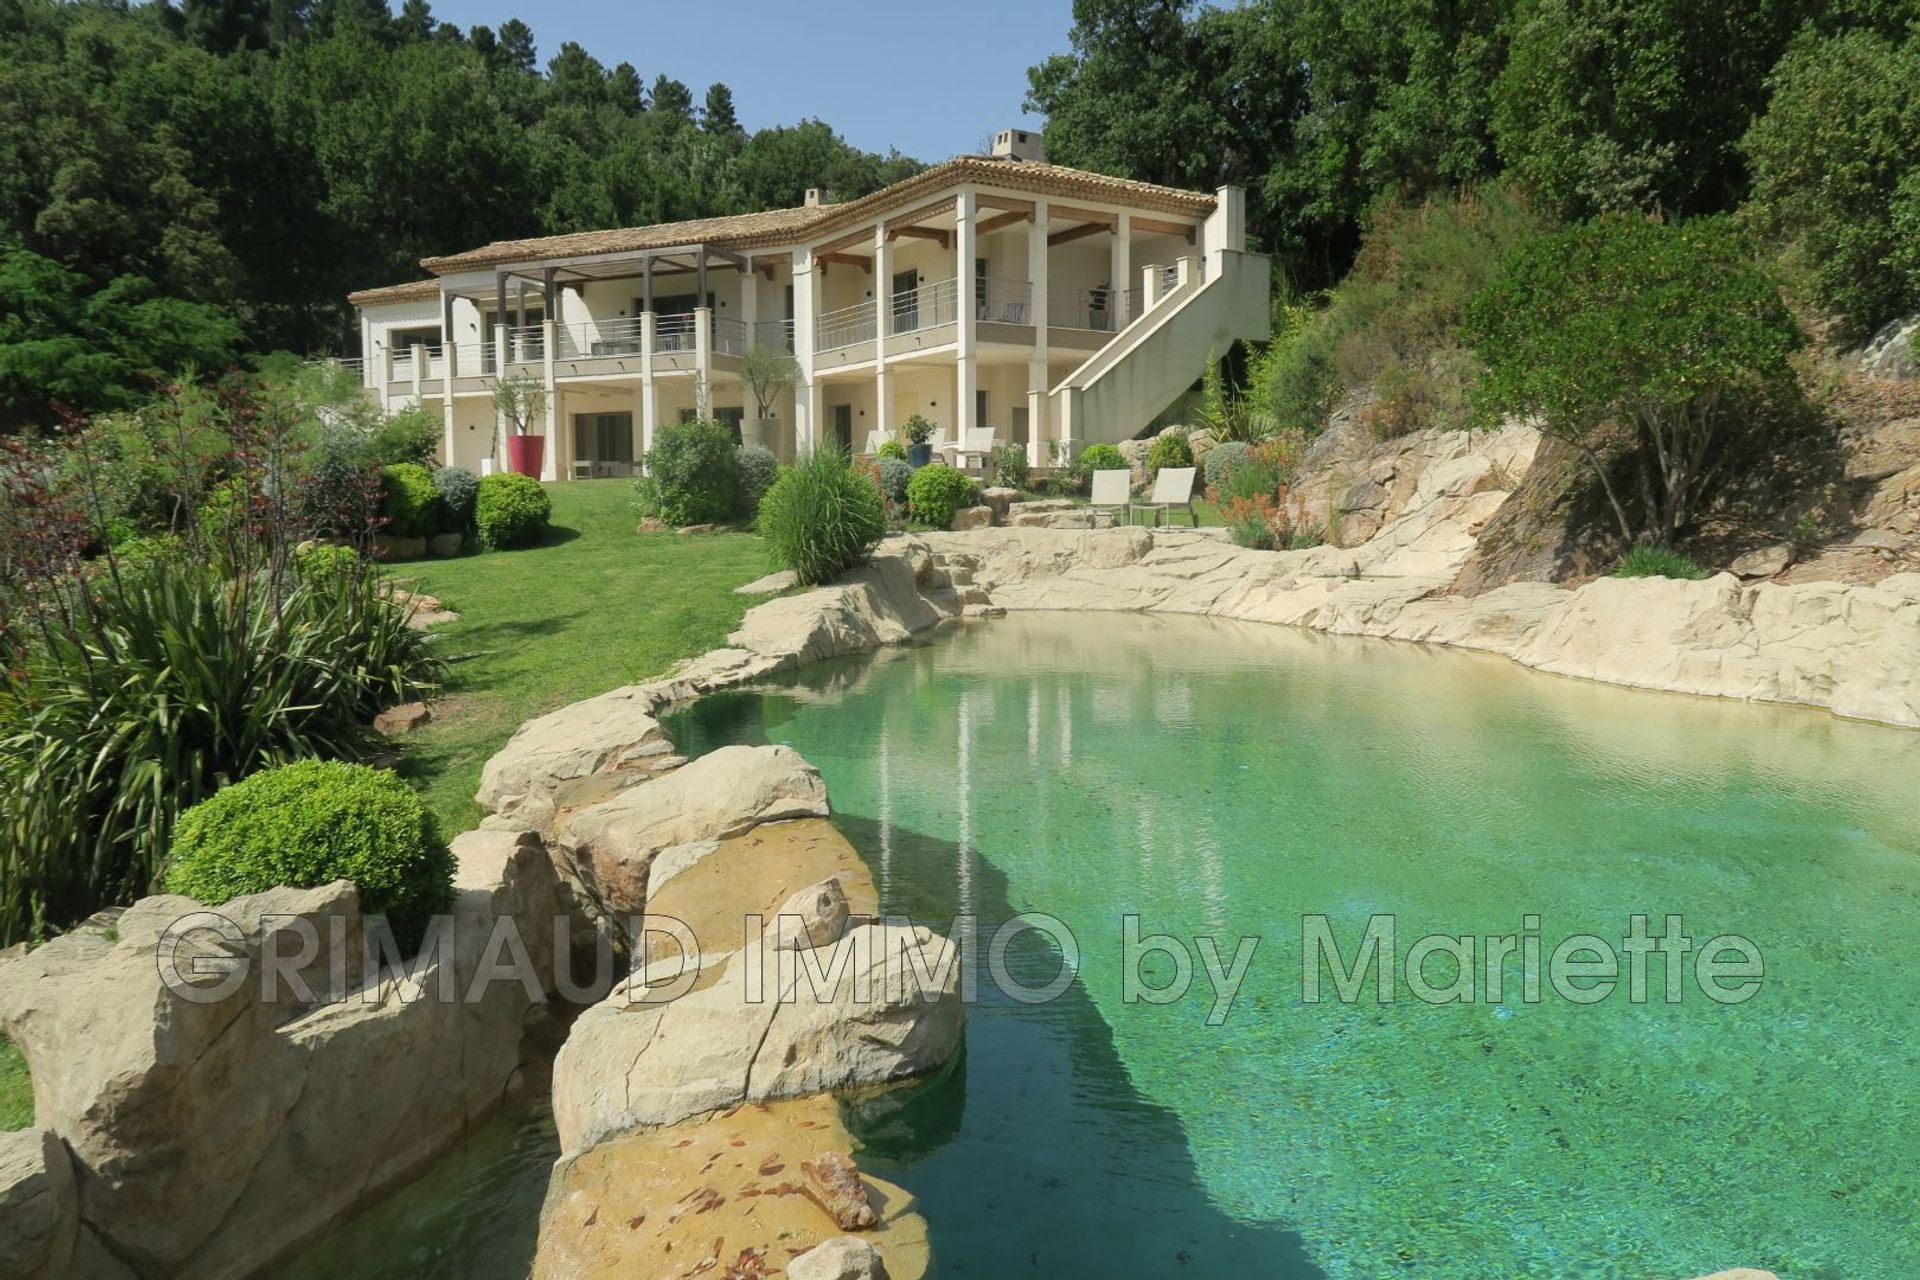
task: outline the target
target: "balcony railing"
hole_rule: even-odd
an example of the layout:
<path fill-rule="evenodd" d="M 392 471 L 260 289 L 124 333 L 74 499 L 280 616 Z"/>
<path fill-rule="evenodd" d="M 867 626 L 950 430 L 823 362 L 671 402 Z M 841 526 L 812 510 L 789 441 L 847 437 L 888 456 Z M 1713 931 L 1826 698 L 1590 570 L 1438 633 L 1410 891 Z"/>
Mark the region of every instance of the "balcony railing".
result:
<path fill-rule="evenodd" d="M 363 358 L 355 357 L 318 356 L 308 358 L 302 363 L 308 367 L 323 367 L 336 366 L 360 376 L 364 372 L 365 362 Z"/>
<path fill-rule="evenodd" d="M 507 359 L 509 365 L 544 362 L 545 356 L 545 343 L 544 326 L 530 325 L 507 329 L 508 352 Z"/>
<path fill-rule="evenodd" d="M 710 343 L 713 354 L 739 356 L 744 355 L 749 345 L 749 328 L 743 321 L 730 317 L 714 316 L 711 321 Z"/>
<path fill-rule="evenodd" d="M 901 335 L 953 323 L 958 319 L 958 281 L 951 278 L 894 293 L 891 301 L 889 334 Z"/>
<path fill-rule="evenodd" d="M 1050 326 L 1115 333 L 1122 325 L 1120 317 L 1125 301 L 1111 288 L 1084 289 L 1071 286 L 1054 285 L 1049 287 L 1048 318 Z"/>
<path fill-rule="evenodd" d="M 816 347 L 822 351 L 833 350 L 871 341 L 875 338 L 875 306 L 869 301 L 820 314 L 816 324 Z"/>
<path fill-rule="evenodd" d="M 755 344 L 790 352 L 794 351 L 794 321 L 790 319 L 761 321 L 755 326 L 754 338 Z"/>
<path fill-rule="evenodd" d="M 1033 323 L 1032 306 L 1032 287 L 1030 281 L 991 278 L 984 281 L 976 279 L 974 287 L 976 318 L 983 322 L 1022 325 Z"/>
<path fill-rule="evenodd" d="M 682 314 L 657 315 L 655 322 L 655 352 L 660 353 L 694 352 L 697 347 L 697 316 L 691 312 Z"/>
<path fill-rule="evenodd" d="M 411 381 L 414 377 L 414 356 L 417 351 L 423 359 L 419 375 L 422 378 L 437 378 L 442 376 L 444 371 L 442 347 L 435 345 L 420 345 L 395 354 L 392 364 L 392 380 L 397 381 Z"/>
<path fill-rule="evenodd" d="M 642 353 L 642 318 L 635 317 L 603 320 L 593 324 L 566 326 L 557 337 L 560 357 L 572 359 L 617 356 L 636 356 Z"/>

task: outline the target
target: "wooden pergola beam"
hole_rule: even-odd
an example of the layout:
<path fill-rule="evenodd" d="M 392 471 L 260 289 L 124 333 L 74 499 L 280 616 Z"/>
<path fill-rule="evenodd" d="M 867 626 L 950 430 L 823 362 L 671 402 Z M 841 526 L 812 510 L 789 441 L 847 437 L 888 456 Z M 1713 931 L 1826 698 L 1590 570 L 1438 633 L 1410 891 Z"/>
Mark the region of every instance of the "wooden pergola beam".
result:
<path fill-rule="evenodd" d="M 1194 224 L 1172 222 L 1149 218 L 1135 216 L 1130 219 L 1130 227 L 1133 233 L 1176 235 L 1183 236 L 1189 244 L 1193 243 L 1196 236 L 1196 228 Z"/>
<path fill-rule="evenodd" d="M 914 226 L 903 226 L 895 230 L 889 232 L 889 239 L 905 236 L 926 239 L 935 241 L 943 248 L 951 247 L 952 233 L 945 229 Z"/>
<path fill-rule="evenodd" d="M 1076 222 L 1097 223 L 1107 228 L 1117 227 L 1119 214 L 1116 213 L 1063 205 L 1050 206 L 1049 212 L 1051 217 Z"/>
<path fill-rule="evenodd" d="M 1034 216 L 1036 207 L 1034 202 L 983 193 L 975 196 L 976 205 L 981 208 L 987 208 L 1009 212 L 1021 213 L 1030 220 Z"/>
<path fill-rule="evenodd" d="M 814 246 L 812 252 L 816 261 L 831 257 L 845 249 L 864 244 L 871 244 L 873 234 L 870 223 L 868 227 L 845 235 L 821 245 Z"/>
<path fill-rule="evenodd" d="M 816 265 L 836 264 L 858 266 L 871 275 L 873 269 L 873 259 L 869 256 L 865 257 L 842 252 L 822 253 L 816 251 L 814 257 Z"/>
<path fill-rule="evenodd" d="M 997 214 L 981 222 L 976 229 L 976 235 L 986 235 L 1022 221 L 1032 222 L 1034 215 L 1030 212 L 1012 210 Z"/>
<path fill-rule="evenodd" d="M 1086 223 L 1049 235 L 1047 242 L 1049 246 L 1056 246 L 1109 231 L 1111 227 L 1104 223 Z"/>
<path fill-rule="evenodd" d="M 884 225 L 887 236 L 891 238 L 900 234 L 913 234 L 908 228 L 930 217 L 956 214 L 956 201 L 950 197 L 922 207 L 906 214 L 897 216 L 887 220 Z"/>

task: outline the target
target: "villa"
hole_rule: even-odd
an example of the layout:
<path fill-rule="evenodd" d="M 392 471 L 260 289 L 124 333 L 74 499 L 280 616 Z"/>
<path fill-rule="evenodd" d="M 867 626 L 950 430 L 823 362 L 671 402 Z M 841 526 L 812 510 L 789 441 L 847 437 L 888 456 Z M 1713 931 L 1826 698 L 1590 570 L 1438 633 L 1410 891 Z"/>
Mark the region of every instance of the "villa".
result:
<path fill-rule="evenodd" d="M 707 412 L 788 459 L 823 438 L 860 450 L 919 413 L 951 448 L 1018 442 L 1041 467 L 1075 447 L 1134 436 L 1196 380 L 1211 352 L 1268 336 L 1269 260 L 1245 249 L 1245 192 L 1228 186 L 1208 195 L 1047 164 L 1037 133 L 1011 129 L 996 136 L 991 155 L 962 155 L 867 196 L 834 205 L 812 190 L 801 207 L 659 225 L 508 241 L 422 261 L 431 278 L 350 295 L 360 317 L 363 383 L 385 408 L 437 407 L 445 421 L 443 460 L 478 471 L 491 468 L 497 435 L 491 391 L 501 370 L 537 377 L 545 386 L 543 479 L 631 473 L 660 423 Z M 740 371 L 753 345 L 781 348 L 793 354 L 800 379 L 762 412 Z"/>

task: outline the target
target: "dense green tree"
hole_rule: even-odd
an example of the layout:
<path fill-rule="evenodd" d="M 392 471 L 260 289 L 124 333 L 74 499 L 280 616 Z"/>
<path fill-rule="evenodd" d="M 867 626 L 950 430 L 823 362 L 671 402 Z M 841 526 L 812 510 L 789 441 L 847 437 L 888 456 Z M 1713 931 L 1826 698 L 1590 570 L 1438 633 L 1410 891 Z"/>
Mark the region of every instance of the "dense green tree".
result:
<path fill-rule="evenodd" d="M 741 132 L 731 89 L 725 83 L 715 83 L 708 87 L 701 117 L 701 127 L 709 133 L 732 136 Z"/>
<path fill-rule="evenodd" d="M 693 121 L 693 99 L 691 90 L 685 83 L 663 74 L 656 78 L 652 88 L 649 109 L 669 130 Z"/>
<path fill-rule="evenodd" d="M 1724 215 L 1675 224 L 1613 215 L 1537 237 L 1515 252 L 1503 277 L 1468 304 L 1465 332 L 1485 367 L 1475 398 L 1489 415 L 1513 415 L 1537 421 L 1545 434 L 1574 448 L 1604 489 L 1624 540 L 1670 544 L 1742 461 L 1742 438 L 1774 420 L 1768 402 L 1795 394 L 1788 357 L 1803 341 L 1773 274 L 1757 261 L 1756 248 Z M 1613 477 L 1624 462 L 1635 484 L 1625 490 Z"/>
<path fill-rule="evenodd" d="M 1754 197 L 1749 212 L 1755 224 L 1794 244 L 1816 301 L 1847 319 L 1857 335 L 1920 305 L 1920 79 L 1920 33 L 1898 43 L 1868 30 L 1827 38 L 1808 37 L 1797 43 L 1774 72 L 1770 108 L 1753 126 L 1743 143 L 1754 167 Z"/>
<path fill-rule="evenodd" d="M 85 412 L 133 406 L 151 394 L 151 383 L 191 366 L 218 371 L 232 360 L 243 342 L 239 325 L 216 308 L 159 294 L 149 280 L 125 275 L 98 286 L 79 273 L 12 242 L 0 241 L 0 425 L 46 420 L 54 403 Z"/>

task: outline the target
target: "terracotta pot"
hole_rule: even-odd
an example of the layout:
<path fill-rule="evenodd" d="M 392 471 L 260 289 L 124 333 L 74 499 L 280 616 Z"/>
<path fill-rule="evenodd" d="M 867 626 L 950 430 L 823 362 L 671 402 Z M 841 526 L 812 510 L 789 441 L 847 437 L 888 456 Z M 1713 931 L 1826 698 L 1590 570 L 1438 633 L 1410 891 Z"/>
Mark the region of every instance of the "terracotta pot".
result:
<path fill-rule="evenodd" d="M 542 470 L 545 446 L 545 437 L 532 435 L 509 436 L 508 443 L 510 470 L 538 479 Z"/>

